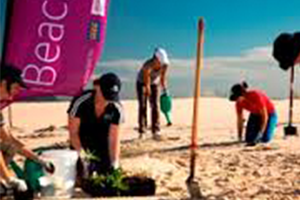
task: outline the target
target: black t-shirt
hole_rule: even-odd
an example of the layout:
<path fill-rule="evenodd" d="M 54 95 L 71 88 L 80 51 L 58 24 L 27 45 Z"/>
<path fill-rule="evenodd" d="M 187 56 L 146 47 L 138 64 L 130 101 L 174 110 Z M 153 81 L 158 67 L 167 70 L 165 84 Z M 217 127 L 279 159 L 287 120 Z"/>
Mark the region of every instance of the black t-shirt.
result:
<path fill-rule="evenodd" d="M 84 91 L 80 96 L 76 97 L 72 100 L 71 104 L 67 112 L 72 117 L 76 117 L 80 118 L 80 122 L 79 135 L 82 147 L 100 158 L 102 164 L 106 165 L 110 165 L 109 152 L 109 133 L 110 125 L 114 124 L 118 125 L 123 122 L 123 110 L 121 104 L 118 102 L 109 102 L 101 116 L 97 117 L 95 112 L 94 99 L 94 91 Z"/>

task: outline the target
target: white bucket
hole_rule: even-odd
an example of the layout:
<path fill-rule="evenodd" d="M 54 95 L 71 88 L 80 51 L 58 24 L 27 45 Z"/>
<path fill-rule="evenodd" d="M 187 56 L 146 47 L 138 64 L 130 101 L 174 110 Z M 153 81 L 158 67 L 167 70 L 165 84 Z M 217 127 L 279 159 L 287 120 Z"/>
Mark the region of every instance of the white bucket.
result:
<path fill-rule="evenodd" d="M 42 189 L 41 195 L 44 196 L 54 196 L 58 198 L 71 198 L 74 192 L 74 187 L 76 179 L 76 165 L 78 158 L 78 154 L 76 151 L 70 150 L 50 150 L 42 153 L 42 156 L 47 160 L 53 162 L 54 166 L 55 166 L 55 170 L 54 174 L 47 174 L 47 177 L 51 180 L 52 184 L 52 187 L 46 187 Z"/>

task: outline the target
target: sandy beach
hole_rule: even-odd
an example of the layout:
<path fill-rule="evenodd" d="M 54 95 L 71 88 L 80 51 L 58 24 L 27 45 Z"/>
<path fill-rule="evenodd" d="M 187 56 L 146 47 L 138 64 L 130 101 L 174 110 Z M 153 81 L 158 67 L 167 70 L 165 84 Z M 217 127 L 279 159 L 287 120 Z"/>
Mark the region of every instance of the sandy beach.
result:
<path fill-rule="evenodd" d="M 284 138 L 283 128 L 288 119 L 288 100 L 274 100 L 279 117 L 279 125 L 276 131 L 275 138 L 272 142 L 271 149 L 247 147 L 237 141 L 234 104 L 223 98 L 205 97 L 200 100 L 199 144 L 196 174 L 196 179 L 200 185 L 204 198 L 208 200 L 219 200 L 236 199 L 243 200 L 252 199 L 271 200 L 300 199 L 300 137 L 294 137 Z M 153 141 L 149 130 L 145 139 L 139 140 L 136 129 L 137 123 L 137 102 L 133 100 L 122 101 L 125 111 L 125 122 L 122 127 L 122 154 L 121 163 L 124 170 L 136 173 L 146 173 L 157 181 L 157 196 L 161 196 L 167 199 L 186 199 L 188 195 L 185 182 L 189 172 L 189 154 L 188 146 L 190 140 L 193 102 L 191 98 L 179 98 L 173 100 L 172 120 L 174 125 L 170 127 L 165 126 L 166 122 L 163 115 L 161 115 L 162 131 L 164 138 L 162 142 Z M 31 148 L 50 145 L 61 142 L 66 142 L 68 138 L 68 133 L 66 129 L 67 119 L 66 110 L 70 102 L 49 102 L 45 103 L 16 103 L 12 105 L 13 121 L 14 128 L 12 130 L 13 134 L 21 138 Z M 294 100 L 294 121 L 300 132 L 300 100 Z M 7 108 L 4 113 L 7 120 Z"/>

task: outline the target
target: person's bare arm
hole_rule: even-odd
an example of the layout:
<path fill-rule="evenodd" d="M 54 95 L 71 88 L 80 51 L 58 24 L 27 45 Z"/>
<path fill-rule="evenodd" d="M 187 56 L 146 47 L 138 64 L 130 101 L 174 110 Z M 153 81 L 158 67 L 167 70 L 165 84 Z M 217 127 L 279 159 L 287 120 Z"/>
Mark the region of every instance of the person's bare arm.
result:
<path fill-rule="evenodd" d="M 238 140 L 241 141 L 243 140 L 243 125 L 244 121 L 243 112 L 241 111 L 239 112 L 237 112 L 237 126 Z"/>
<path fill-rule="evenodd" d="M 25 144 L 11 134 L 9 129 L 6 129 L 3 125 L 0 130 L 1 130 L 1 140 L 5 142 L 6 143 L 13 145 L 14 148 L 18 150 L 21 154 L 23 153 L 22 150 L 24 148 Z M 23 156 L 27 157 L 26 155 Z"/>
<path fill-rule="evenodd" d="M 266 131 L 268 119 L 268 115 L 267 108 L 265 107 L 262 109 L 261 109 L 260 113 L 262 120 L 260 132 L 263 133 Z"/>
<path fill-rule="evenodd" d="M 114 125 L 114 124 L 110 126 L 109 135 L 109 153 L 111 162 L 113 166 L 113 167 L 118 168 L 119 164 L 120 150 L 120 129 L 119 125 Z"/>
<path fill-rule="evenodd" d="M 5 141 L 6 142 L 10 145 L 12 145 L 15 150 L 16 148 L 16 152 L 23 156 L 27 158 L 35 161 L 41 164 L 45 167 L 47 168 L 47 162 L 42 159 L 30 149 L 26 148 L 25 144 L 20 140 L 15 137 L 6 130 L 5 128 L 1 127 L 1 140 Z"/>
<path fill-rule="evenodd" d="M 143 76 L 145 87 L 145 91 L 144 91 L 146 96 L 150 96 L 151 90 L 150 85 L 151 87 L 150 82 L 150 76 L 151 70 L 147 68 L 146 68 L 144 69 L 143 70 Z"/>
<path fill-rule="evenodd" d="M 81 148 L 81 144 L 79 136 L 80 119 L 80 118 L 69 116 L 68 119 L 68 128 L 69 132 L 70 140 L 72 147 L 74 147 L 77 152 L 80 153 Z"/>
<path fill-rule="evenodd" d="M 0 178 L 6 180 L 4 181 L 8 181 L 10 177 L 14 176 L 8 168 L 3 155 L 2 151 L 0 151 Z M 0 145 L 3 145 L 3 142 L 8 140 L 7 139 L 9 138 L 8 134 L 5 129 L 3 124 L 2 114 L 1 117 L 1 123 L 2 121 L 0 128 Z"/>
<path fill-rule="evenodd" d="M 10 137 L 9 132 L 7 132 L 5 128 L 3 127 L 5 126 L 0 126 L 0 141 L 2 142 L 7 141 Z"/>

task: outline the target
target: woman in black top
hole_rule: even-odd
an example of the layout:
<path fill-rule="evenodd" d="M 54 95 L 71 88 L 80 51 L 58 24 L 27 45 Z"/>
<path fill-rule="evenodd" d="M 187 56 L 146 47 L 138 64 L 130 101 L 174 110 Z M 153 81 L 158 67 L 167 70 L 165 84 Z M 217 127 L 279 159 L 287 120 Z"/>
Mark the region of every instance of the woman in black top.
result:
<path fill-rule="evenodd" d="M 119 94 L 121 87 L 121 81 L 114 73 L 108 73 L 95 80 L 93 84 L 94 88 L 93 90 L 83 92 L 80 96 L 74 98 L 68 110 L 69 118 L 69 122 L 68 126 L 70 135 L 71 146 L 82 156 L 82 152 L 90 152 L 99 159 L 96 163 L 96 171 L 102 173 L 107 171 L 112 168 L 118 168 L 119 164 L 120 146 L 120 125 L 123 120 L 123 112 L 122 107 L 119 101 Z"/>

